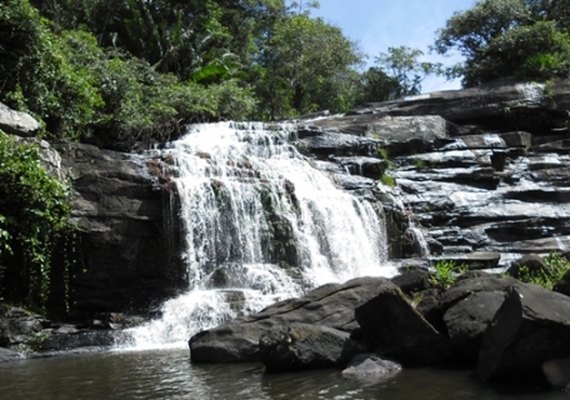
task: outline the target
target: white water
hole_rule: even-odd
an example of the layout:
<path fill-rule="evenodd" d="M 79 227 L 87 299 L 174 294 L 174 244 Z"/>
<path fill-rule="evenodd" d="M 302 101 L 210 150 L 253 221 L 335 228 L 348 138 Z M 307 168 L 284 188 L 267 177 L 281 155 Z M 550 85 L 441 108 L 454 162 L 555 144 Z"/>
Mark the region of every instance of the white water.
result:
<path fill-rule="evenodd" d="M 300 295 L 303 291 L 328 282 L 341 282 L 357 276 L 389 276 L 395 272 L 387 263 L 386 236 L 383 221 L 370 203 L 339 189 L 327 174 L 313 167 L 310 160 L 302 156 L 290 142 L 294 135 L 294 125 L 278 125 L 219 123 L 192 126 L 186 136 L 174 143 L 169 151 L 177 163 L 178 175 L 176 183 L 181 199 L 181 216 L 185 226 L 185 261 L 187 266 L 189 287 L 187 293 L 164 304 L 161 318 L 131 331 L 135 349 L 185 346 L 190 336 L 198 331 L 215 326 L 230 318 L 257 311 L 278 300 Z"/>

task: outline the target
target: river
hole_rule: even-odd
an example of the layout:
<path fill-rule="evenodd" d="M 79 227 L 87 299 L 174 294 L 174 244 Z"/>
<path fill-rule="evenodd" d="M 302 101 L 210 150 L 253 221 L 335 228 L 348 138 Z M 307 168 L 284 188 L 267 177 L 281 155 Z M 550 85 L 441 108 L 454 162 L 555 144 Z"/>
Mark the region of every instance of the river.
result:
<path fill-rule="evenodd" d="M 414 399 L 429 400 L 499 400 L 503 399 L 532 400 L 567 400 L 569 395 L 563 393 L 535 391 L 527 388 L 517 391 L 489 387 L 478 383 L 470 377 L 468 371 L 440 371 L 432 369 L 407 369 L 395 378 L 385 383 L 369 384 L 345 380 L 337 370 L 328 370 L 281 374 L 266 374 L 261 364 L 198 365 L 190 363 L 187 349 L 174 350 L 111 352 L 61 356 L 53 358 L 24 360 L 0 365 L 0 398 L 8 400 L 84 400 L 135 399 L 140 400 L 217 399 L 245 400 L 304 399 L 311 400 L 324 399 L 353 400 L 410 400 Z"/>

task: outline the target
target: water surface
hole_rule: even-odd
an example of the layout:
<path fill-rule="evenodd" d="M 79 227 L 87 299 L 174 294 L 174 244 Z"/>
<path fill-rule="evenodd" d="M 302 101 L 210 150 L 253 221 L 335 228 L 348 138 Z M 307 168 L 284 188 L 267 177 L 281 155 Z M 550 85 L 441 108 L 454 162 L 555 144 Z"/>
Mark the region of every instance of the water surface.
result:
<path fill-rule="evenodd" d="M 229 399 L 234 400 L 251 399 L 261 400 L 288 399 L 389 400 L 438 400 L 442 399 L 465 400 L 569 400 L 565 393 L 532 391 L 528 393 L 496 390 L 477 383 L 464 371 L 441 371 L 429 369 L 411 369 L 405 371 L 391 381 L 368 386 L 343 379 L 338 371 L 330 370 L 283 374 L 266 374 L 261 364 L 228 364 L 196 365 L 189 363 L 187 350 L 176 350 L 144 352 L 118 352 L 76 355 L 45 359 L 24 360 L 19 362 L 0 364 L 0 378 L 1 398 L 13 400 L 79 400 L 130 399 L 174 400 L 183 399 Z"/>

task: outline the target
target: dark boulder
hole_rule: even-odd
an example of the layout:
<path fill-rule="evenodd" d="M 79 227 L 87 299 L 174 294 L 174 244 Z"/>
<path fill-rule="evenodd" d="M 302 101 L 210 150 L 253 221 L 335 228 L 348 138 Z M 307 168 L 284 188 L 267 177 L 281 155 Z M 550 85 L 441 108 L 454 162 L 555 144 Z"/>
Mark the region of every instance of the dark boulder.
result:
<path fill-rule="evenodd" d="M 476 364 L 482 335 L 502 304 L 505 298 L 504 292 L 500 291 L 489 291 L 487 292 L 477 292 L 458 302 L 446 311 L 443 318 L 455 354 L 455 358 L 462 364 L 472 366 Z"/>
<path fill-rule="evenodd" d="M 386 284 L 379 287 L 376 296 L 355 310 L 355 316 L 364 333 L 367 343 L 380 354 L 397 360 L 408 365 L 434 365 L 441 364 L 449 359 L 450 355 L 448 340 L 437 331 L 423 316 L 410 305 L 398 287 L 393 284 Z"/>
<path fill-rule="evenodd" d="M 259 342 L 259 351 L 260 359 L 269 371 L 278 372 L 341 367 L 345 365 L 357 354 L 364 350 L 363 345 L 350 339 L 349 333 L 323 326 L 307 324 L 293 324 L 286 327 L 276 327 L 261 335 Z"/>
<path fill-rule="evenodd" d="M 357 278 L 342 284 L 328 284 L 315 289 L 301 297 L 282 301 L 272 305 L 254 315 L 237 318 L 212 329 L 201 332 L 193 336 L 189 342 L 192 362 L 235 362 L 259 360 L 259 339 L 261 335 L 276 327 L 287 326 L 296 323 L 316 324 L 344 331 L 349 333 L 358 326 L 354 318 L 354 309 L 377 295 L 379 287 L 386 285 L 394 286 L 389 280 L 382 278 Z"/>
<path fill-rule="evenodd" d="M 554 285 L 553 289 L 554 291 L 565 295 L 570 296 L 570 270 L 563 275 L 563 277 Z"/>
<path fill-rule="evenodd" d="M 391 279 L 393 283 L 399 287 L 405 295 L 410 295 L 413 293 L 417 293 L 430 288 L 431 286 L 429 280 L 430 276 L 429 272 L 423 269 L 419 268 L 411 268 L 405 271 Z"/>
<path fill-rule="evenodd" d="M 392 361 L 383 359 L 379 356 L 375 354 L 369 354 L 363 353 L 355 356 L 347 366 L 341 373 L 344 378 L 356 381 L 361 384 L 370 385 L 387 381 L 396 376 L 402 369 L 401 365 Z"/>
<path fill-rule="evenodd" d="M 506 299 L 484 334 L 482 340 L 476 372 L 478 377 L 483 380 L 511 380 L 520 381 L 526 379 L 542 379 L 541 367 L 543 363 L 552 359 L 570 357 L 570 297 L 559 294 L 534 285 L 520 284 L 509 289 Z"/>

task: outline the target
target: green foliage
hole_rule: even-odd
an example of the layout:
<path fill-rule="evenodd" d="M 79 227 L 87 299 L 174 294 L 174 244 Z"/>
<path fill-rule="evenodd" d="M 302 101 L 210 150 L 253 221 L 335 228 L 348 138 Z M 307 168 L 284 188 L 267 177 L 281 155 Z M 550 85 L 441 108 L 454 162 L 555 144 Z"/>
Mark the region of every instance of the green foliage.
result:
<path fill-rule="evenodd" d="M 0 265 L 6 266 L 0 286 L 7 298 L 25 299 L 26 305 L 39 309 L 44 309 L 49 294 L 51 257 L 58 239 L 69 230 L 67 195 L 66 187 L 56 179 L 49 176 L 41 166 L 38 147 L 17 143 L 7 135 L 0 131 Z M 11 285 L 6 285 L 9 279 Z"/>
<path fill-rule="evenodd" d="M 321 109 L 328 109 L 334 112 L 343 111 L 354 102 L 357 94 L 358 77 L 351 68 L 361 60 L 356 52 L 354 44 L 344 37 L 339 28 L 326 24 L 322 19 L 311 19 L 308 15 L 301 14 L 279 20 L 275 25 L 270 36 L 261 53 L 260 67 L 257 71 L 259 78 L 257 88 L 258 95 L 263 99 L 261 113 L 262 117 L 274 119 L 308 113 Z"/>
<path fill-rule="evenodd" d="M 439 53 L 444 54 L 456 48 L 465 58 L 465 63 L 448 69 L 448 75 L 452 77 L 462 76 L 464 85 L 471 86 L 504 77 L 514 77 L 521 80 L 545 80 L 556 77 L 566 78 L 570 76 L 570 7 L 567 2 L 557 2 L 545 0 L 480 0 L 474 7 L 464 12 L 455 14 L 447 23 L 445 28 L 438 32 L 435 48 Z"/>
<path fill-rule="evenodd" d="M 389 47 L 387 53 L 381 53 L 375 60 L 376 64 L 390 77 L 398 84 L 393 87 L 393 91 L 388 97 L 395 98 L 411 95 L 416 95 L 421 93 L 421 83 L 430 74 L 438 73 L 441 69 L 441 65 L 436 63 L 424 62 L 419 61 L 419 58 L 423 56 L 423 52 L 419 49 L 415 49 L 403 46 L 397 47 Z"/>
<path fill-rule="evenodd" d="M 529 283 L 544 287 L 551 290 L 555 284 L 559 282 L 570 268 L 570 261 L 557 252 L 553 252 L 544 258 L 545 269 L 531 271 L 528 267 L 523 265 L 519 269 L 519 280 Z"/>
<path fill-rule="evenodd" d="M 426 160 L 420 159 L 419 158 L 414 160 L 414 167 L 419 170 L 423 170 L 429 167 L 429 163 Z"/>
<path fill-rule="evenodd" d="M 397 79 L 388 75 L 381 67 L 371 67 L 361 75 L 361 92 L 359 101 L 364 102 L 378 102 L 397 98 L 399 93 L 404 91 Z"/>
<path fill-rule="evenodd" d="M 97 91 L 92 85 L 92 76 L 77 68 L 66 54 L 66 46 L 49 29 L 45 20 L 41 18 L 36 9 L 25 0 L 10 0 L 0 4 L 0 76 L 0 93 L 6 102 L 13 107 L 32 112 L 45 122 L 48 131 L 58 135 L 73 138 L 78 138 L 78 128 L 89 124 L 97 108 L 102 105 L 102 100 Z"/>
<path fill-rule="evenodd" d="M 397 186 L 395 178 L 392 177 L 392 176 L 385 174 L 380 177 L 380 182 L 385 185 L 391 187 L 395 187 Z"/>
<path fill-rule="evenodd" d="M 462 265 L 458 265 L 455 261 L 449 260 L 439 260 L 434 266 L 434 270 L 429 280 L 431 284 L 438 288 L 442 289 L 446 289 L 455 283 L 457 279 L 457 276 L 465 272 L 468 269 Z"/>

